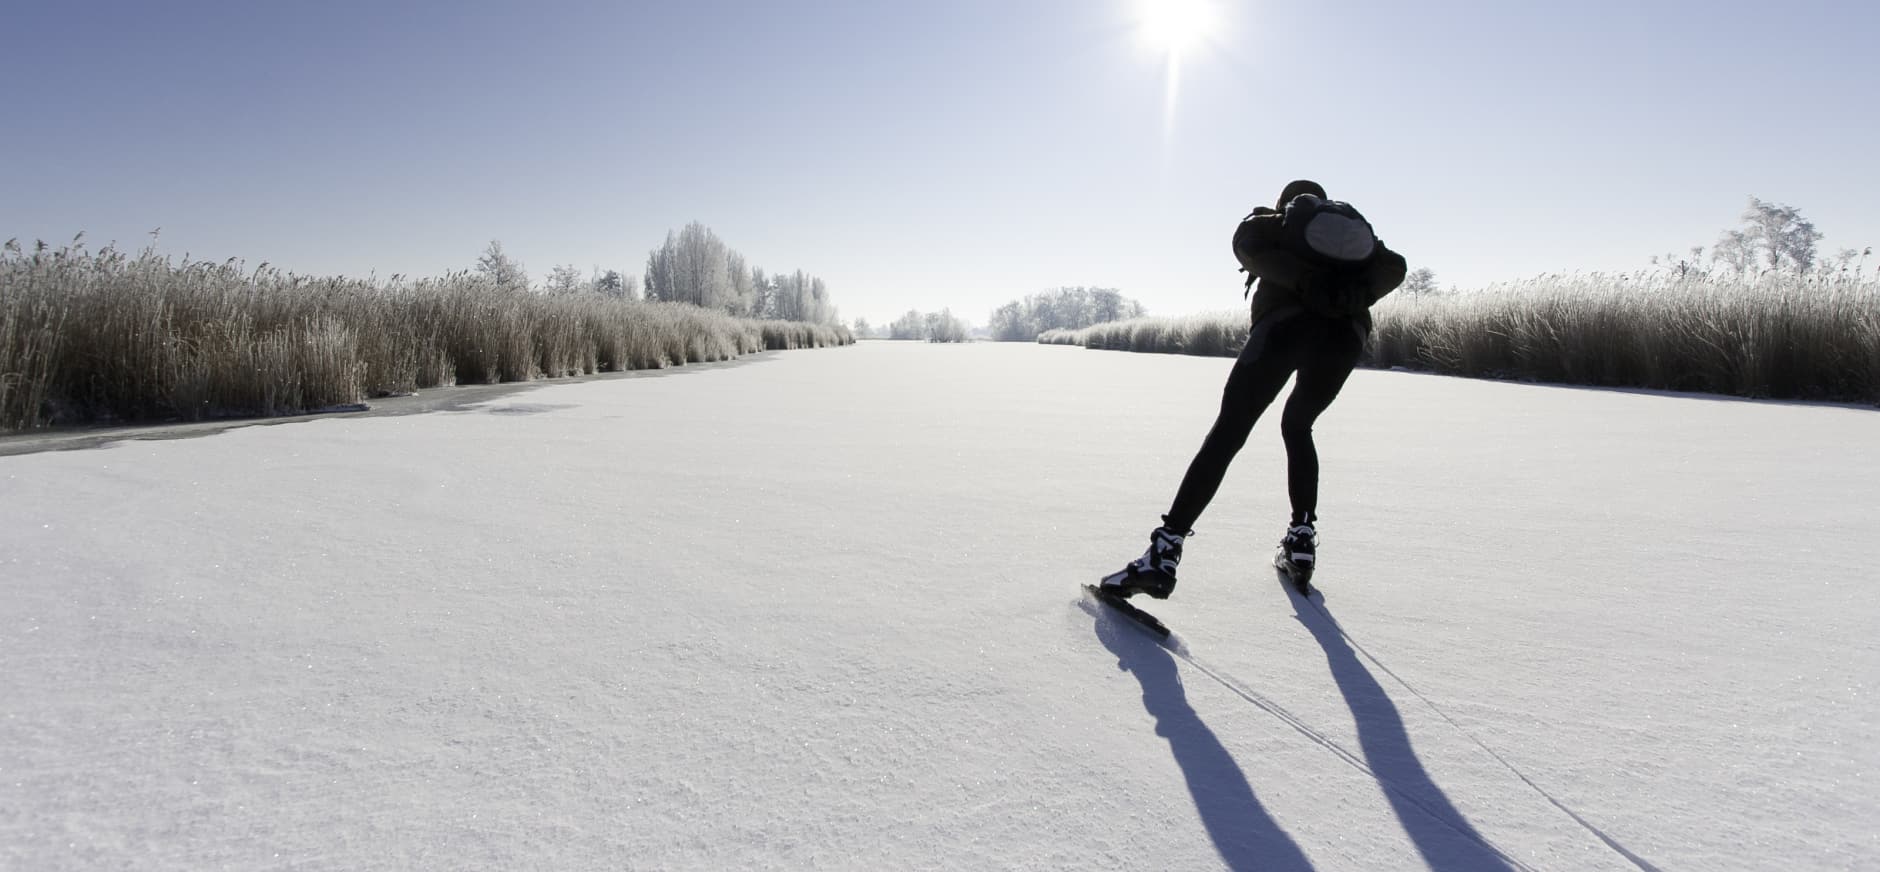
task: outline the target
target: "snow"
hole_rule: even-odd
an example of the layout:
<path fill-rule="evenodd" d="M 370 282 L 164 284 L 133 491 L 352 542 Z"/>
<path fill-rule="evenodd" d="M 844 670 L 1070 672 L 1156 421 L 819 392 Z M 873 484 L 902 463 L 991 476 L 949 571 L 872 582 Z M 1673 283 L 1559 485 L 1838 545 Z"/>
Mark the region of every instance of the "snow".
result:
<path fill-rule="evenodd" d="M 1266 564 L 1286 515 L 1279 439 L 1264 420 L 1189 544 L 1175 597 L 1145 605 L 1176 629 L 1176 652 L 1082 598 L 1078 586 L 1138 555 L 1209 423 L 1230 361 L 1034 346 L 865 343 L 651 377 L 552 384 L 423 414 L 338 417 L 0 458 L 0 861 L 2 869 L 1065 869 L 1836 869 L 1880 867 L 1880 642 L 1871 546 L 1880 530 L 1880 416 L 1869 410 L 1468 381 L 1400 372 L 1358 372 L 1318 429 L 1325 466 L 1319 608 L 1290 596 Z"/>

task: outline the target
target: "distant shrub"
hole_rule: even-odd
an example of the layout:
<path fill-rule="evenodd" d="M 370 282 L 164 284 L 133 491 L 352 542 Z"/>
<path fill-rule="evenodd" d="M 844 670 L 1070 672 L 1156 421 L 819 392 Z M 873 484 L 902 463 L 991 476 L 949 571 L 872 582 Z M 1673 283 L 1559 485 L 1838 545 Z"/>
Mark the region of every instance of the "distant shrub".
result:
<path fill-rule="evenodd" d="M 0 431 L 69 423 L 285 414 L 444 385 L 525 380 L 723 360 L 762 350 L 819 347 L 853 342 L 846 327 L 748 320 L 682 303 L 648 303 L 597 294 L 546 295 L 502 286 L 486 270 L 415 281 L 304 277 L 227 262 L 174 261 L 147 251 L 134 257 L 110 248 L 91 253 L 75 240 L 71 246 L 25 252 L 13 241 L 0 254 Z"/>

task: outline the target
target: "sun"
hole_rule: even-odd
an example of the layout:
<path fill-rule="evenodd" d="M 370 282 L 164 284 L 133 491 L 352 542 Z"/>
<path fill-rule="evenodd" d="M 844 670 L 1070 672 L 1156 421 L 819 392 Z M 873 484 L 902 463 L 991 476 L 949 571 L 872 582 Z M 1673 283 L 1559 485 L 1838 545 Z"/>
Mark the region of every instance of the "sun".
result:
<path fill-rule="evenodd" d="M 1137 0 L 1137 15 L 1142 36 L 1151 46 L 1177 55 L 1207 37 L 1216 25 L 1215 11 L 1210 0 Z"/>

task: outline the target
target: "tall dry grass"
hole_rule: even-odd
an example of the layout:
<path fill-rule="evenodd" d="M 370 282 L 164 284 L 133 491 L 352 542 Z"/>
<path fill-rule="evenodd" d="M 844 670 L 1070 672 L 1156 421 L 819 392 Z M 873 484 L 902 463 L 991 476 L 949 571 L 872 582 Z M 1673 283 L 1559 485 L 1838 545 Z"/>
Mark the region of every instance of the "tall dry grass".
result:
<path fill-rule="evenodd" d="M 1076 330 L 1053 330 L 1040 334 L 1037 341 L 1046 344 L 1069 344 L 1104 350 L 1121 350 L 1206 356 L 1237 356 L 1245 343 L 1249 330 L 1247 313 L 1224 311 L 1172 318 L 1142 317 L 1104 323 Z"/>
<path fill-rule="evenodd" d="M 1456 375 L 1597 386 L 1632 387 L 1768 398 L 1850 401 L 1880 405 L 1880 278 L 1858 275 L 1843 277 L 1782 275 L 1745 277 L 1586 274 L 1547 276 L 1480 292 L 1420 298 L 1392 295 L 1374 310 L 1376 325 L 1364 366 L 1403 367 Z M 1244 342 L 1248 327 L 1244 311 L 1178 319 L 1141 319 L 1043 335 L 1039 341 L 1144 351 L 1234 355 Z"/>
<path fill-rule="evenodd" d="M 821 325 L 762 322 L 683 304 L 634 302 L 590 295 L 552 296 L 501 289 L 484 277 L 466 272 L 417 281 L 305 277 L 228 262 L 176 261 L 147 251 L 134 256 L 109 248 L 92 252 L 76 240 L 68 246 L 27 251 L 11 241 L 0 254 L 0 431 L 56 424 L 268 415 L 302 412 L 443 385 L 525 380 L 723 360 L 762 350 L 819 347 L 853 342 L 846 329 Z"/>

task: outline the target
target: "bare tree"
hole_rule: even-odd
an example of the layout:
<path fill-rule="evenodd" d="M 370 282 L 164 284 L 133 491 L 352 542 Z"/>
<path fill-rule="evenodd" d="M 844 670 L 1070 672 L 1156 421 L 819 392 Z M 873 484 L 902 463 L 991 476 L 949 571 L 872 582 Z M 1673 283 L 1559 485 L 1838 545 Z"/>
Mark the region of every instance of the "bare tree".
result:
<path fill-rule="evenodd" d="M 1401 288 L 1404 293 L 1414 296 L 1420 296 L 1437 293 L 1438 289 L 1435 272 L 1427 267 L 1420 267 L 1410 272 L 1406 278 Z"/>

